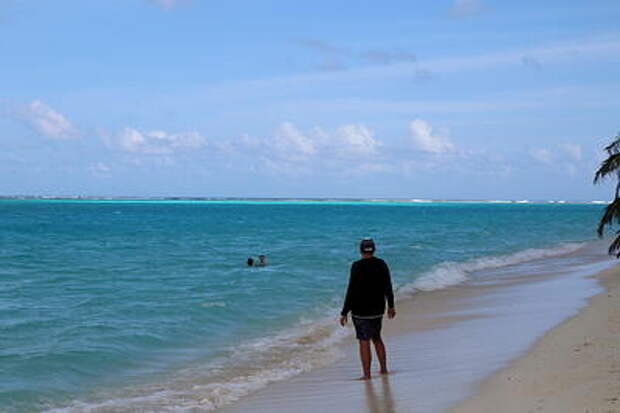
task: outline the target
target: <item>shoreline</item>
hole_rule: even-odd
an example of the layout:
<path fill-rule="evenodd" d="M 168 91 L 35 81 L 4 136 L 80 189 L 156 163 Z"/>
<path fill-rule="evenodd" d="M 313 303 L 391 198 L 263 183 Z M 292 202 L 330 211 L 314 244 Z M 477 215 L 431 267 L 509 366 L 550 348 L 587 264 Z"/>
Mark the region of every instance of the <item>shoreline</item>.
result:
<path fill-rule="evenodd" d="M 588 299 L 588 305 L 580 310 L 578 314 L 566 320 L 545 334 L 523 355 L 481 383 L 476 394 L 449 410 L 454 413 L 485 412 L 567 411 L 582 412 L 620 412 L 620 306 L 617 301 L 620 296 L 620 265 L 615 266 L 592 277 L 604 287 L 604 291 Z"/>
<path fill-rule="evenodd" d="M 373 376 L 373 380 L 365 383 L 353 380 L 360 375 L 355 339 L 342 345 L 347 357 L 329 366 L 304 373 L 289 380 L 275 383 L 218 410 L 225 412 L 259 412 L 314 411 L 318 409 L 329 409 L 346 412 L 414 411 L 443 412 L 475 394 L 479 385 L 526 352 L 543 336 L 574 315 L 587 304 L 587 299 L 601 292 L 601 287 L 592 275 L 607 271 L 611 264 L 600 260 L 600 252 L 593 248 L 588 255 L 566 255 L 563 269 L 548 272 L 549 259 L 541 259 L 535 264 L 530 263 L 480 273 L 470 282 L 428 292 L 421 292 L 397 303 L 397 319 L 384 321 L 384 337 L 388 350 L 388 367 L 393 373 L 386 377 Z M 583 259 L 582 265 L 574 265 L 574 258 Z M 480 410 L 475 408 L 471 411 L 504 411 L 495 409 Z M 515 336 L 515 326 L 523 333 Z M 592 259 L 597 253 L 599 261 Z"/>

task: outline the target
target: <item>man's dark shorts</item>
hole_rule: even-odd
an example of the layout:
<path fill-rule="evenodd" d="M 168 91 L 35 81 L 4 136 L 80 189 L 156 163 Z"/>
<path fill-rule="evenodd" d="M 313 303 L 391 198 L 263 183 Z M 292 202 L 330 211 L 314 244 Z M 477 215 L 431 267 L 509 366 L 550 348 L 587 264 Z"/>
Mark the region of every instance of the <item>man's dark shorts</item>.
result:
<path fill-rule="evenodd" d="M 359 340 L 368 340 L 376 338 L 380 338 L 380 334 L 382 325 L 382 317 L 372 318 L 359 318 L 352 316 L 353 322 L 356 332 L 356 338 Z"/>

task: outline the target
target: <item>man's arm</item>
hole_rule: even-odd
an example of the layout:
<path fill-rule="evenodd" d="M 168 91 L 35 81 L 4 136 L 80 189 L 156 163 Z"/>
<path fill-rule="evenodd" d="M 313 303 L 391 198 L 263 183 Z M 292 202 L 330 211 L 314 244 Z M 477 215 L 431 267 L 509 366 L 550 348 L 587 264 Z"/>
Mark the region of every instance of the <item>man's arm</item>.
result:
<path fill-rule="evenodd" d="M 384 261 L 385 269 L 385 277 L 384 294 L 387 300 L 388 306 L 388 318 L 394 318 L 396 314 L 394 303 L 394 297 L 389 267 Z"/>
<path fill-rule="evenodd" d="M 354 284 L 354 263 L 351 267 L 349 281 L 346 294 L 345 299 L 341 313 L 340 324 L 343 326 L 347 323 L 347 314 L 351 309 Z"/>

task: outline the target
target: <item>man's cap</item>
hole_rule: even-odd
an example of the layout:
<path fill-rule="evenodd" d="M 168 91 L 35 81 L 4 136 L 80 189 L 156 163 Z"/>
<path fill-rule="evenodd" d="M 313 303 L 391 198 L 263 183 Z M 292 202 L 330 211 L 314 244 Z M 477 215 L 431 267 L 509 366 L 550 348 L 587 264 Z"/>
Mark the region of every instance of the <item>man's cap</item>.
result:
<path fill-rule="evenodd" d="M 375 250 L 375 244 L 372 238 L 365 238 L 361 240 L 360 245 L 360 251 L 363 252 L 374 252 Z"/>

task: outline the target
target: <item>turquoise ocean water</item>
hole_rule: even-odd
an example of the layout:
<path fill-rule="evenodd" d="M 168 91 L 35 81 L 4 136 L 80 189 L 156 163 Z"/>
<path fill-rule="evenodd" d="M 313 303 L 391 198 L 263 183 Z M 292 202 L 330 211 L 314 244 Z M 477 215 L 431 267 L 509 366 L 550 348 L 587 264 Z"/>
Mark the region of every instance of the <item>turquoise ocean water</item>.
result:
<path fill-rule="evenodd" d="M 0 411 L 16 412 L 142 409 L 146 411 L 180 411 L 194 408 L 209 409 L 225 404 L 270 382 L 319 366 L 338 356 L 332 345 L 349 333 L 335 326 L 352 259 L 356 260 L 358 239 L 371 235 L 378 244 L 377 254 L 388 261 L 400 297 L 420 289 L 435 289 L 466 280 L 475 271 L 569 252 L 596 238 L 594 230 L 603 206 L 584 204 L 528 204 L 340 202 L 241 202 L 0 200 Z M 246 258 L 267 253 L 270 266 L 262 268 L 247 268 Z"/>

